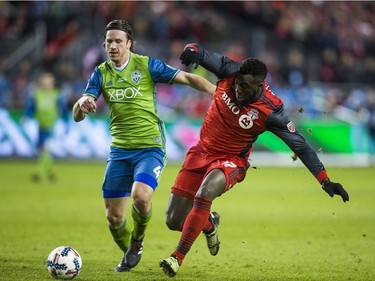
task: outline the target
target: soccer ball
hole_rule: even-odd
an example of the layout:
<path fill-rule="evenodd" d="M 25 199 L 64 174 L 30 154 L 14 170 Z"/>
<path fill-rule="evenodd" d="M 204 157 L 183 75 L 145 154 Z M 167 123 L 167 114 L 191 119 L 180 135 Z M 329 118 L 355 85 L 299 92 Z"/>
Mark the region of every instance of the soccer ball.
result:
<path fill-rule="evenodd" d="M 76 277 L 80 273 L 82 266 L 82 260 L 80 254 L 74 248 L 67 246 L 61 246 L 54 249 L 49 255 L 47 261 L 47 268 L 50 274 L 56 279 L 72 279 Z"/>

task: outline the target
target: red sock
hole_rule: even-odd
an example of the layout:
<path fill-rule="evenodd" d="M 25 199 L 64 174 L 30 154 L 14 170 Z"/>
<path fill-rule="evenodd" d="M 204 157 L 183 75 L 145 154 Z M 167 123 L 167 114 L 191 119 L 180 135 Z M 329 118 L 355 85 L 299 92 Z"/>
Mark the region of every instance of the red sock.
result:
<path fill-rule="evenodd" d="M 204 233 L 208 233 L 213 230 L 213 226 L 209 218 L 210 217 L 208 217 L 205 225 L 202 230 Z"/>
<path fill-rule="evenodd" d="M 177 257 L 180 266 L 184 258 L 190 249 L 192 245 L 196 239 L 205 227 L 207 227 L 207 223 L 210 213 L 210 209 L 212 202 L 203 198 L 195 197 L 193 207 L 186 219 L 184 223 L 180 240 L 176 250 L 171 254 Z M 211 223 L 208 230 L 212 228 Z"/>

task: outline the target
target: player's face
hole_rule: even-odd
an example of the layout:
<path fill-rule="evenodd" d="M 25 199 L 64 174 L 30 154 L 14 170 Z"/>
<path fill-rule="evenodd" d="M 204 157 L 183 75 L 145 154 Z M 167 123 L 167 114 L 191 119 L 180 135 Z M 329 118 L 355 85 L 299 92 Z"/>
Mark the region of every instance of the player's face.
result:
<path fill-rule="evenodd" d="M 130 41 L 127 37 L 127 33 L 121 30 L 109 30 L 108 32 L 107 30 L 104 46 L 107 54 L 109 58 L 116 66 L 120 66 L 124 64 L 128 59 L 130 54 L 131 40 Z"/>
<path fill-rule="evenodd" d="M 263 82 L 258 80 L 254 79 L 252 75 L 246 75 L 238 74 L 235 80 L 235 86 L 234 84 L 237 103 L 242 106 L 246 106 L 255 101 L 256 98 L 258 97 L 262 90 Z"/>

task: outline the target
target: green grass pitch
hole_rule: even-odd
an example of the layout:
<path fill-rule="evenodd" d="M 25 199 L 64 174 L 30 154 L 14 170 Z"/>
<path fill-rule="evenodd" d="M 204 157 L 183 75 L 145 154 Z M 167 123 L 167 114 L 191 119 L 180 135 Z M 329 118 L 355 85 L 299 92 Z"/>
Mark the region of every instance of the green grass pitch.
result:
<path fill-rule="evenodd" d="M 350 195 L 350 201 L 344 204 L 339 197 L 330 198 L 305 168 L 276 168 L 259 167 L 249 170 L 247 179 L 214 201 L 212 209 L 222 214 L 219 230 L 221 248 L 219 254 L 213 258 L 208 252 L 203 234 L 197 239 L 174 280 L 253 280 L 271 281 L 288 280 L 315 281 L 327 280 L 344 281 L 375 280 L 375 172 L 373 168 L 327 168 L 332 180 L 342 183 Z M 179 234 L 168 230 L 163 221 L 170 189 L 180 165 L 169 164 L 162 175 L 158 189 L 153 198 L 153 218 L 147 231 L 142 259 L 139 265 L 128 273 L 116 273 L 112 271 L 123 255 L 113 242 L 107 227 L 101 193 L 101 185 L 106 161 L 94 163 L 82 162 L 56 162 L 57 182 L 53 183 L 44 182 L 37 184 L 30 182 L 34 161 L 4 161 L 0 162 L 0 280 L 53 280 L 46 268 L 46 259 L 51 250 L 60 245 L 70 245 L 79 251 L 83 260 L 83 268 L 76 280 L 86 281 L 105 280 L 169 280 L 159 267 L 159 261 L 167 257 L 177 245 Z"/>

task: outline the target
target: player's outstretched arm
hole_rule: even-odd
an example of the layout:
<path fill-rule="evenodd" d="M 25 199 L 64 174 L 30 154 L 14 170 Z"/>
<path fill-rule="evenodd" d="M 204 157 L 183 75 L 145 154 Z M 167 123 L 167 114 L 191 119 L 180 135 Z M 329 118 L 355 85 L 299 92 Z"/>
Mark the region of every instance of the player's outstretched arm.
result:
<path fill-rule="evenodd" d="M 187 85 L 199 91 L 211 94 L 212 95 L 214 94 L 216 87 L 216 86 L 211 83 L 206 79 L 198 75 L 186 72 L 181 70 L 176 76 L 173 82 L 177 84 Z"/>
<path fill-rule="evenodd" d="M 315 177 L 322 186 L 322 188 L 332 197 L 339 194 L 344 202 L 349 201 L 349 195 L 340 183 L 331 182 L 324 167 L 317 154 L 306 141 L 293 124 L 285 113 L 283 107 L 280 108 L 272 112 L 266 121 L 268 130 L 284 141 L 292 150 Z"/>
<path fill-rule="evenodd" d="M 73 109 L 73 118 L 75 122 L 79 122 L 85 119 L 86 115 L 92 112 L 96 113 L 96 104 L 94 98 L 90 96 L 83 96 L 74 104 Z"/>
<path fill-rule="evenodd" d="M 333 197 L 336 193 L 336 195 L 340 195 L 342 198 L 343 202 L 349 201 L 349 196 L 345 189 L 344 189 L 340 183 L 331 182 L 329 179 L 325 179 L 322 183 L 322 188 L 328 193 L 330 197 Z"/>
<path fill-rule="evenodd" d="M 200 65 L 207 70 L 214 74 L 220 79 L 228 77 L 232 75 L 238 71 L 240 64 L 240 62 L 233 61 L 224 55 L 209 51 L 205 49 L 201 46 L 195 43 L 191 43 L 186 45 L 183 51 L 180 56 L 181 63 L 187 66 L 192 65 L 195 69 Z"/>

